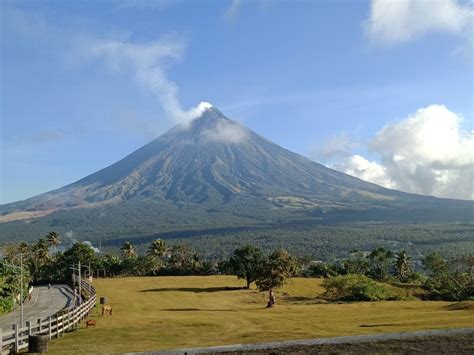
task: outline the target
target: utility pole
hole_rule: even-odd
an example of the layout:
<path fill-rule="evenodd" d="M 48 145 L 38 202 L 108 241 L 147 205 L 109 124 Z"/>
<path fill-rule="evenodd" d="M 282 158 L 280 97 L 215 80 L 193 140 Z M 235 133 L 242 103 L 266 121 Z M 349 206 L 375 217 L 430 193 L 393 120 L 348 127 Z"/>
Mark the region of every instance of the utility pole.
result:
<path fill-rule="evenodd" d="M 71 268 L 72 270 L 72 284 L 74 288 L 75 285 L 75 264 L 73 263 Z"/>
<path fill-rule="evenodd" d="M 81 295 L 82 288 L 81 281 L 81 262 L 79 260 L 77 267 L 76 267 L 74 262 L 71 268 L 72 270 L 73 283 L 73 287 L 75 287 L 76 281 L 78 284 L 78 291 L 79 299 L 78 297 L 79 303 L 79 304 L 83 303 L 80 301 L 82 300 Z M 76 270 L 78 273 L 78 275 L 76 275 Z M 74 302 L 76 302 L 76 299 L 74 299 Z"/>
<path fill-rule="evenodd" d="M 79 304 L 83 303 L 81 302 L 82 298 L 82 289 L 81 272 L 81 263 L 79 260 L 78 264 L 79 278 Z"/>
<path fill-rule="evenodd" d="M 23 305 L 23 260 L 22 253 L 20 253 L 20 327 L 24 326 L 23 325 L 24 320 Z"/>

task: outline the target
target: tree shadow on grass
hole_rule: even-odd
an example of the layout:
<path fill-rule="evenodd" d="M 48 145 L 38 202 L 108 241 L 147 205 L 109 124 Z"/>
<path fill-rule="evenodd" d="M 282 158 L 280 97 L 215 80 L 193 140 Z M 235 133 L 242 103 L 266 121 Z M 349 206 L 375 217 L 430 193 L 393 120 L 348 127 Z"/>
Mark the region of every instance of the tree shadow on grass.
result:
<path fill-rule="evenodd" d="M 246 288 L 244 287 L 209 287 L 205 288 L 189 287 L 182 287 L 176 288 L 173 287 L 169 288 L 162 288 L 148 289 L 138 291 L 140 292 L 191 292 L 195 293 L 208 292 L 215 292 L 230 291 L 243 290 Z"/>
<path fill-rule="evenodd" d="M 365 328 L 378 327 L 395 326 L 400 326 L 403 324 L 391 323 L 383 323 L 381 324 L 362 324 L 358 326 L 361 327 L 367 327 Z"/>
<path fill-rule="evenodd" d="M 314 297 L 294 296 L 289 296 L 288 295 L 280 297 L 285 301 L 292 304 L 301 304 L 305 305 L 314 304 L 325 304 L 330 303 L 326 300 L 318 297 Z"/>
<path fill-rule="evenodd" d="M 235 309 L 212 309 L 192 308 L 174 308 L 160 309 L 160 311 L 179 312 L 237 312 L 248 311 L 252 311 L 264 309 L 268 309 L 265 307 L 257 307 L 259 308 L 255 308 Z"/>

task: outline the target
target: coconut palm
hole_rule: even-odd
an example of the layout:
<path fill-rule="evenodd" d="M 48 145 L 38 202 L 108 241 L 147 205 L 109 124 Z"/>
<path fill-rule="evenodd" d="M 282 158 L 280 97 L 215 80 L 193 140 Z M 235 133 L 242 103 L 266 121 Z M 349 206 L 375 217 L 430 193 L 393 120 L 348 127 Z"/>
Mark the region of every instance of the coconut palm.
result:
<path fill-rule="evenodd" d="M 49 248 L 52 248 L 55 252 L 57 247 L 61 242 L 60 241 L 59 234 L 53 231 L 50 231 L 46 236 L 46 242 Z"/>
<path fill-rule="evenodd" d="M 406 280 L 407 276 L 410 274 L 411 270 L 411 257 L 407 254 L 405 250 L 401 250 L 400 252 L 396 253 L 395 258 L 394 264 L 396 275 L 401 281 Z"/>
<path fill-rule="evenodd" d="M 160 239 L 156 239 L 156 240 L 152 242 L 148 250 L 147 255 L 153 258 L 163 258 L 167 253 L 167 249 L 166 245 L 164 241 Z"/>
<path fill-rule="evenodd" d="M 136 252 L 134 247 L 131 242 L 125 242 L 120 249 L 123 255 L 127 258 L 131 258 L 136 256 Z"/>
<path fill-rule="evenodd" d="M 44 238 L 40 238 L 33 246 L 32 249 L 34 257 L 38 266 L 43 265 L 49 260 L 49 250 L 47 242 Z"/>
<path fill-rule="evenodd" d="M 149 269 L 146 271 L 156 275 L 163 266 L 164 262 L 165 256 L 169 256 L 169 251 L 164 241 L 160 239 L 157 239 L 151 243 L 147 252 L 146 268 Z"/>
<path fill-rule="evenodd" d="M 31 250 L 29 245 L 25 242 L 20 242 L 18 246 L 18 252 L 26 256 L 30 253 Z"/>

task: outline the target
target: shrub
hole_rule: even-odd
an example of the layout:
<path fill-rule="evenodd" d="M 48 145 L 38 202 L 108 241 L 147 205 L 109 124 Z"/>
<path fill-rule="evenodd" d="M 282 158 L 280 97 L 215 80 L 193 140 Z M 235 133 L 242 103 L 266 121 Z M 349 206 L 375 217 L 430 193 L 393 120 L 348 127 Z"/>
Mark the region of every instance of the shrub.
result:
<path fill-rule="evenodd" d="M 425 286 L 429 291 L 429 298 L 436 300 L 456 301 L 469 300 L 474 300 L 474 288 L 473 257 L 469 256 L 450 260 L 449 262 L 436 253 L 432 253 L 423 259 L 423 266 L 428 275 Z"/>
<path fill-rule="evenodd" d="M 323 278 L 327 278 L 332 276 L 336 276 L 338 274 L 337 269 L 334 265 L 332 265 L 325 263 L 321 262 L 321 263 L 314 264 L 309 266 L 308 271 L 308 275 L 311 277 Z"/>
<path fill-rule="evenodd" d="M 325 280 L 323 285 L 326 288 L 325 297 L 331 300 L 350 301 L 368 301 L 391 300 L 400 299 L 400 296 L 395 293 L 388 288 L 363 275 L 350 274 L 348 275 L 342 275 L 330 278 Z"/>

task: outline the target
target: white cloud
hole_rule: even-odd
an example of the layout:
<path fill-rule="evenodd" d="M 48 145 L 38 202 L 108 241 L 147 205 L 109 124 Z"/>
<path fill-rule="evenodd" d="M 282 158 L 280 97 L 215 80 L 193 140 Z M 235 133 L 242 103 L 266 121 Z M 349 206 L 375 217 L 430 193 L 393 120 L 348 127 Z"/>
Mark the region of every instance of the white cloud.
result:
<path fill-rule="evenodd" d="M 373 40 L 380 43 L 389 44 L 395 44 L 411 40 L 431 32 L 444 32 L 468 37 L 468 41 L 472 36 L 472 27 L 474 16 L 473 11 L 469 3 L 462 3 L 456 0 L 372 0 L 369 17 L 365 23 L 366 34 Z"/>
<path fill-rule="evenodd" d="M 229 121 L 219 121 L 215 128 L 207 130 L 203 132 L 203 137 L 205 140 L 212 141 L 230 143 L 241 143 L 245 141 L 248 137 L 248 133 L 244 127 L 235 122 Z"/>
<path fill-rule="evenodd" d="M 388 175 L 385 167 L 381 165 L 376 162 L 367 160 L 367 159 L 359 155 L 353 155 L 345 160 L 344 162 L 335 164 L 330 167 L 334 168 L 334 169 L 343 171 L 348 174 L 354 176 L 358 177 L 363 180 L 367 181 L 386 187 L 391 188 L 395 188 L 396 186 L 393 181 L 391 181 Z"/>
<path fill-rule="evenodd" d="M 389 123 L 379 131 L 369 144 L 370 149 L 379 157 L 379 162 L 370 161 L 359 155 L 354 155 L 331 167 L 383 186 L 409 192 L 454 198 L 474 199 L 474 131 L 466 131 L 461 128 L 463 118 L 458 114 L 452 112 L 442 105 L 431 105 L 417 111 L 400 122 Z"/>

